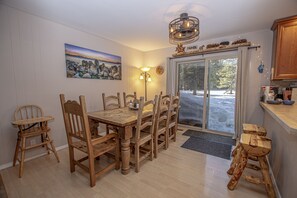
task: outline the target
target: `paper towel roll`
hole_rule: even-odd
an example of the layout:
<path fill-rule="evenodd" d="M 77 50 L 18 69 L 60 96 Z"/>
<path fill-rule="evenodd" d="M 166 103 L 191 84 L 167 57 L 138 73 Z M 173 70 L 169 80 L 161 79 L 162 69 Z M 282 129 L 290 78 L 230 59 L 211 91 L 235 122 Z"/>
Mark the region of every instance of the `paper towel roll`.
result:
<path fill-rule="evenodd" d="M 266 104 L 266 102 L 269 97 L 270 86 L 265 86 L 264 95 L 264 101 Z"/>
<path fill-rule="evenodd" d="M 297 88 L 292 88 L 292 91 L 291 100 L 296 101 L 297 99 Z"/>

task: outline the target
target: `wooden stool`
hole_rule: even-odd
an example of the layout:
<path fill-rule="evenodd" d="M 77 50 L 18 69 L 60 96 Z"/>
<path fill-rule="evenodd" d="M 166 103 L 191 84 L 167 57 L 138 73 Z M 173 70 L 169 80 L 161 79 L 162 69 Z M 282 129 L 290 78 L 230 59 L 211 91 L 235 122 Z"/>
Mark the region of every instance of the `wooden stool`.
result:
<path fill-rule="evenodd" d="M 244 123 L 243 126 L 243 133 L 248 134 L 253 134 L 261 136 L 266 136 L 267 134 L 267 133 L 264 127 L 259 126 L 254 124 L 248 124 Z M 235 156 L 238 149 L 238 144 L 235 149 L 232 152 L 232 157 L 234 157 Z"/>
<path fill-rule="evenodd" d="M 266 136 L 267 134 L 267 133 L 264 127 L 259 126 L 254 124 L 248 124 L 244 123 L 243 126 L 243 133 L 252 134 L 254 134 L 260 136 Z"/>
<path fill-rule="evenodd" d="M 249 182 L 256 184 L 264 184 L 269 197 L 276 197 L 275 194 L 272 183 L 269 173 L 269 169 L 267 161 L 266 156 L 271 150 L 271 140 L 265 137 L 251 134 L 242 134 L 241 137 L 238 150 L 230 167 L 227 173 L 232 173 L 232 176 L 227 186 L 229 190 L 234 190 L 244 170 L 247 165 L 248 158 L 251 156 L 257 159 L 259 162 L 260 167 L 257 168 L 257 170 L 261 170 L 263 179 L 258 178 L 250 176 L 245 176 L 245 179 Z M 256 167 L 258 166 L 253 165 Z"/>

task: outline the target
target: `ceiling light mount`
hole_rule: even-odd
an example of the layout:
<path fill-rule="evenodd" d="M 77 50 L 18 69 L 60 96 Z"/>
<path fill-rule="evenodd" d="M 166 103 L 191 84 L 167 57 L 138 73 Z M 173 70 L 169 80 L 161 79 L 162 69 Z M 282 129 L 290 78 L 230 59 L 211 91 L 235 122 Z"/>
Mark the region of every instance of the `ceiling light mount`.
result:
<path fill-rule="evenodd" d="M 195 17 L 191 16 L 190 15 L 189 17 L 187 13 L 182 13 L 179 18 L 172 20 L 169 24 L 169 42 L 172 44 L 188 44 L 194 42 L 199 39 L 200 30 L 199 29 L 199 19 Z"/>

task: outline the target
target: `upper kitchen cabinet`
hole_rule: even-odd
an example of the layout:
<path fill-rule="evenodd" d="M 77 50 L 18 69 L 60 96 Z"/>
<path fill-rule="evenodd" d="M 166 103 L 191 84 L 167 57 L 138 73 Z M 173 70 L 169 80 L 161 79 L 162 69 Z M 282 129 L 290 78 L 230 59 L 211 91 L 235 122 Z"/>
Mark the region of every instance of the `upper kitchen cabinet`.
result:
<path fill-rule="evenodd" d="M 276 20 L 273 25 L 271 29 L 274 33 L 273 47 L 272 60 L 272 80 L 290 80 L 297 79 L 297 15 L 294 16 Z"/>

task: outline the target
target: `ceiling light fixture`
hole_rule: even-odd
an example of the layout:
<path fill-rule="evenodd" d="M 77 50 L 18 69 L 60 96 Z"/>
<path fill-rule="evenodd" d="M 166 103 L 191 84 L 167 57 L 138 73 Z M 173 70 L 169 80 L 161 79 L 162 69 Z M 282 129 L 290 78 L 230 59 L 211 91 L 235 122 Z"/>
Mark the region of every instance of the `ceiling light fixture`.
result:
<path fill-rule="evenodd" d="M 172 44 L 178 44 L 176 45 L 181 46 L 184 44 L 188 44 L 194 42 L 199 39 L 200 30 L 199 29 L 199 19 L 195 17 L 191 16 L 190 15 L 189 17 L 187 13 L 182 13 L 179 18 L 172 20 L 169 24 L 169 42 Z"/>

